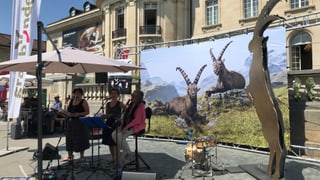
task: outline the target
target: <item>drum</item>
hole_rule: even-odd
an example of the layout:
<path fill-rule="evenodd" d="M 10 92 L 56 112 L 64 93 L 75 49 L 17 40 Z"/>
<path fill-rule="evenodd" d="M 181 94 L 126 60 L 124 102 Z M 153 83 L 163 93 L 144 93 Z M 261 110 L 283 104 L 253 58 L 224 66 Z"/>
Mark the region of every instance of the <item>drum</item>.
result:
<path fill-rule="evenodd" d="M 198 149 L 194 143 L 192 146 L 192 143 L 188 143 L 186 148 L 185 151 L 185 160 L 187 161 L 191 159 L 193 155 L 193 157 L 194 161 L 198 163 L 200 163 L 204 157 L 200 157 L 205 153 L 202 153 L 202 149 Z"/>
<path fill-rule="evenodd" d="M 195 141 L 196 147 L 200 149 L 208 147 L 213 147 L 215 145 L 215 141 L 213 137 L 211 136 L 203 136 L 205 137 L 197 138 Z"/>

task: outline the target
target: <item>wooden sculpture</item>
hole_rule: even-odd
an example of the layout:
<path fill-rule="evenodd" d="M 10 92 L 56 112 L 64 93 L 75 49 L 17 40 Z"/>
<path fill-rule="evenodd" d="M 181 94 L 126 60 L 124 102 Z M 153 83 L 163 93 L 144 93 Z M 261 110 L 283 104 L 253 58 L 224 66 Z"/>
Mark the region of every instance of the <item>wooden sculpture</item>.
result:
<path fill-rule="evenodd" d="M 251 42 L 249 44 L 249 49 L 253 54 L 253 58 L 249 74 L 250 82 L 247 88 L 247 91 L 252 101 L 261 124 L 264 137 L 268 143 L 270 151 L 269 162 L 266 172 L 267 176 L 273 176 L 273 179 L 278 179 L 284 177 L 284 167 L 286 155 L 287 153 L 284 141 L 284 129 L 282 115 L 271 85 L 268 67 L 267 41 L 269 37 L 263 37 L 264 32 L 272 22 L 282 18 L 276 15 L 269 15 L 273 7 L 281 0 L 269 0 L 264 7 L 259 15 Z"/>

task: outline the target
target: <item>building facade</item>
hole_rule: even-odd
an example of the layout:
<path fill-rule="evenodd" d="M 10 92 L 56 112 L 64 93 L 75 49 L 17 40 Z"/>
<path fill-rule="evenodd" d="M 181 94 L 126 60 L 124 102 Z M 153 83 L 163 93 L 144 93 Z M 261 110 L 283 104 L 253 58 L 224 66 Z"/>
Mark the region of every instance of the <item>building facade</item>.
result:
<path fill-rule="evenodd" d="M 68 38 L 94 23 L 101 23 L 100 29 L 102 45 L 98 52 L 108 57 L 119 58 L 130 58 L 134 64 L 140 65 L 140 52 L 145 49 L 176 46 L 229 37 L 248 33 L 253 31 L 258 15 L 269 0 L 239 0 L 235 1 L 221 0 L 96 0 L 95 6 L 87 2 L 83 5 L 83 10 L 79 10 L 73 7 L 69 10 L 71 16 L 48 25 L 47 30 L 49 34 L 58 47 L 64 46 Z M 300 102 L 293 98 L 294 90 L 294 80 L 301 82 L 298 92 L 304 94 L 307 80 L 309 77 L 313 78 L 314 84 L 313 93 L 317 94 L 320 82 L 320 51 L 316 50 L 320 48 L 320 9 L 320 2 L 316 0 L 290 0 L 279 2 L 271 12 L 284 18 L 270 25 L 275 27 L 280 25 L 286 29 L 287 69 L 289 93 L 290 119 L 294 133 L 303 131 L 304 137 L 291 136 L 291 144 L 304 145 L 308 143 L 317 146 L 317 141 L 320 137 L 316 134 L 301 128 L 317 122 L 317 109 L 308 108 L 308 101 L 303 95 Z M 68 79 L 73 83 L 69 85 L 69 90 L 64 93 L 66 98 L 73 86 L 78 85 L 87 89 L 86 98 L 99 101 L 102 91 L 99 85 L 94 80 L 95 75 L 83 77 L 52 74 L 59 79 L 64 80 Z M 139 72 L 137 71 L 132 74 L 134 78 L 133 83 L 139 89 Z M 76 47 L 82 48 L 80 42 L 74 41 Z M 47 42 L 47 50 L 52 50 L 53 46 Z M 316 130 L 320 130 L 317 125 Z"/>
<path fill-rule="evenodd" d="M 139 52 L 144 49 L 151 48 L 179 45 L 207 40 L 212 38 L 217 39 L 248 33 L 253 31 L 259 13 L 268 0 L 242 0 L 230 5 L 229 1 L 213 0 L 202 1 L 196 0 L 168 0 L 164 1 L 158 0 L 143 0 L 139 1 L 131 0 L 96 0 L 96 6 L 91 4 L 92 9 L 85 10 L 86 2 L 83 10 L 79 10 L 72 7 L 70 10 L 70 17 L 61 20 L 48 25 L 47 29 L 49 34 L 59 47 L 66 45 L 63 41 L 68 34 L 66 32 L 89 24 L 95 22 L 101 22 L 101 31 L 104 43 L 103 54 L 108 57 L 118 58 L 119 52 L 124 49 L 128 49 L 128 58 L 133 59 L 135 64 L 139 64 Z M 278 15 L 285 19 L 271 25 L 274 26 L 285 26 L 287 35 L 287 60 L 289 75 L 291 72 L 320 69 L 320 61 L 315 60 L 319 57 L 319 52 L 314 50 L 319 48 L 317 41 L 320 35 L 316 33 L 319 28 L 319 11 L 315 0 L 289 0 L 288 2 L 284 1 L 280 1 L 270 13 Z M 53 49 L 52 45 L 48 43 L 47 48 L 49 50 Z"/>

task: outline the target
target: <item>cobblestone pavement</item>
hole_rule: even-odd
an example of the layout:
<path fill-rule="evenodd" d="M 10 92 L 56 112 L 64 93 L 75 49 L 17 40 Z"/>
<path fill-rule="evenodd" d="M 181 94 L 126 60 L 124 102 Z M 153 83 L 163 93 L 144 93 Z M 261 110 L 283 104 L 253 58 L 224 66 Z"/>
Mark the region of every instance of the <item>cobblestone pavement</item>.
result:
<path fill-rule="evenodd" d="M 139 153 L 150 169 L 145 169 L 135 172 L 134 166 L 129 166 L 122 170 L 123 175 L 123 179 L 160 179 L 204 179 L 229 180 L 272 179 L 264 174 L 265 168 L 268 162 L 268 154 L 256 153 L 246 151 L 227 148 L 220 146 L 209 146 L 205 151 L 196 148 L 193 152 L 190 144 L 186 142 L 179 142 L 171 140 L 157 139 L 139 139 Z M 12 139 L 6 130 L 11 128 L 7 122 L 0 121 L 0 174 L 1 180 L 6 179 L 3 177 L 30 177 L 30 179 L 36 179 L 32 176 L 37 172 L 37 163 L 36 158 L 33 158 L 38 145 L 38 138 L 24 137 L 17 139 Z M 74 179 L 78 180 L 87 179 L 114 179 L 116 174 L 115 169 L 106 162 L 110 159 L 110 154 L 107 146 L 99 144 L 101 140 L 94 140 L 91 148 L 85 151 L 86 162 L 80 164 L 75 160 L 73 165 L 60 163 L 58 160 L 47 161 L 43 160 L 43 172 L 48 178 L 50 174 L 58 179 Z M 320 163 L 287 158 L 285 166 L 285 179 L 290 180 L 315 180 L 320 178 Z M 64 133 L 43 136 L 42 142 L 44 149 L 47 143 L 58 148 L 61 157 L 66 156 Z M 134 150 L 135 141 L 132 137 L 127 140 L 132 150 Z M 191 155 L 195 156 L 195 161 L 191 162 Z M 76 153 L 74 159 L 78 159 L 80 154 Z M 142 161 L 140 163 L 141 167 L 145 167 Z"/>

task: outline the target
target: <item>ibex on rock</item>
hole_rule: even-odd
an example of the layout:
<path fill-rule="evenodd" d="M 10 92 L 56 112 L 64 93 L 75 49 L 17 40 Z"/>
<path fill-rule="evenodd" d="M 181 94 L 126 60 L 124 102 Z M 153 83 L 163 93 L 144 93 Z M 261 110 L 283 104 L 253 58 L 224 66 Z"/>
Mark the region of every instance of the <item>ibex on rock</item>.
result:
<path fill-rule="evenodd" d="M 182 68 L 178 67 L 177 66 L 176 70 L 179 70 L 186 82 L 187 86 L 187 95 L 180 97 L 174 98 L 170 101 L 165 104 L 165 108 L 166 108 L 168 114 L 175 114 L 179 116 L 181 118 L 185 119 L 187 124 L 189 125 L 193 124 L 197 130 L 201 131 L 199 127 L 194 123 L 193 118 L 196 117 L 197 111 L 197 93 L 200 89 L 200 88 L 196 86 L 204 69 L 207 65 L 203 65 L 199 71 L 194 81 L 192 83 L 190 80 L 187 75 Z"/>
<path fill-rule="evenodd" d="M 220 92 L 224 92 L 228 90 L 235 89 L 243 89 L 245 86 L 245 79 L 240 73 L 233 71 L 229 71 L 225 66 L 223 60 L 222 62 L 222 57 L 226 49 L 232 41 L 230 41 L 224 48 L 221 53 L 217 60 L 212 51 L 212 47 L 210 50 L 211 57 L 212 59 L 214 72 L 218 77 L 217 83 L 215 87 L 214 86 L 212 90 L 207 90 L 206 93 L 206 97 L 210 97 L 211 95 L 212 94 Z"/>

